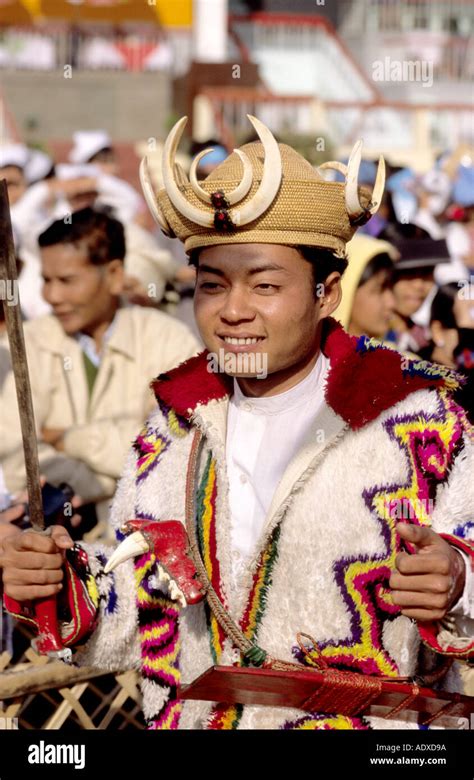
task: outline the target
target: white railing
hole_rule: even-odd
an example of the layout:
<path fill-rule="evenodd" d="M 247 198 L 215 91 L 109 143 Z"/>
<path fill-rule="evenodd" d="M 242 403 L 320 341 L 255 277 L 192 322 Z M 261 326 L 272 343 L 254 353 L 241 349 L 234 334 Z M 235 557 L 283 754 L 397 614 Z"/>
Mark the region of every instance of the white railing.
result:
<path fill-rule="evenodd" d="M 185 30 L 170 31 L 166 36 L 154 27 L 144 27 L 119 30 L 108 30 L 104 27 L 77 28 L 50 25 L 41 31 L 33 27 L 9 27 L 2 30 L 0 36 L 0 70 L 56 70 L 69 66 L 80 71 L 97 70 L 120 71 L 167 71 L 173 76 L 183 75 L 188 68 L 191 57 L 191 33 Z"/>
<path fill-rule="evenodd" d="M 453 35 L 468 36 L 474 32 L 474 10 L 471 0 L 337 0 L 341 31 L 348 34 L 358 34 L 366 32 L 408 32 L 414 30 L 425 30 L 435 32 L 443 31 Z"/>
<path fill-rule="evenodd" d="M 451 105 L 415 106 L 400 102 L 387 102 L 369 105 L 356 101 L 339 103 L 328 101 L 316 101 L 310 96 L 278 96 L 270 94 L 259 94 L 257 90 L 248 90 L 240 95 L 236 89 L 205 89 L 203 93 L 209 99 L 214 113 L 216 127 L 230 148 L 249 132 L 247 113 L 257 115 L 276 133 L 314 134 L 315 138 L 326 135 L 336 147 L 350 147 L 360 137 L 364 138 L 365 146 L 375 153 L 384 152 L 390 157 L 390 150 L 401 156 L 412 154 L 414 148 L 426 153 L 455 147 L 460 143 L 474 143 L 474 131 L 471 108 L 455 104 Z"/>

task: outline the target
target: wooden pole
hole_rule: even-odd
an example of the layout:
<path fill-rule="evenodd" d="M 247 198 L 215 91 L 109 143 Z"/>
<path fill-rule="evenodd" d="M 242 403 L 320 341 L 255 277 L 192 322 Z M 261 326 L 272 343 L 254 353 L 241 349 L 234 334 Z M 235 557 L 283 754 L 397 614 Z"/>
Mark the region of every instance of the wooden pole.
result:
<path fill-rule="evenodd" d="M 12 365 L 15 381 L 23 444 L 29 507 L 29 518 L 32 526 L 38 530 L 44 530 L 44 524 L 36 432 L 21 314 L 16 261 L 6 180 L 4 178 L 0 183 L 0 297 L 3 301 L 5 320 L 10 348 Z"/>

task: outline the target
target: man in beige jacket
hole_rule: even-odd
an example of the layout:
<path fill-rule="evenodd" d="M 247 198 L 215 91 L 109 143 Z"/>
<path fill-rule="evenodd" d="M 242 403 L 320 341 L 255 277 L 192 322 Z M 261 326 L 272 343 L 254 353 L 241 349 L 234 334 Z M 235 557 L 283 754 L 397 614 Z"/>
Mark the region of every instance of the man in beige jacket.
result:
<path fill-rule="evenodd" d="M 148 385 L 154 377 L 184 361 L 198 350 L 198 344 L 186 326 L 169 316 L 150 308 L 134 307 L 120 308 L 120 295 L 123 285 L 124 232 L 120 222 L 88 207 L 71 215 L 69 224 L 63 220 L 55 221 L 39 238 L 44 283 L 43 294 L 54 314 L 25 323 L 25 333 L 39 446 L 40 470 L 53 485 L 66 480 L 85 501 L 97 501 L 111 497 L 124 464 L 124 456 L 155 402 Z M 13 376 L 10 368 L 8 351 L 2 349 L 0 371 L 0 460 L 9 492 L 17 492 L 25 487 L 23 455 Z"/>

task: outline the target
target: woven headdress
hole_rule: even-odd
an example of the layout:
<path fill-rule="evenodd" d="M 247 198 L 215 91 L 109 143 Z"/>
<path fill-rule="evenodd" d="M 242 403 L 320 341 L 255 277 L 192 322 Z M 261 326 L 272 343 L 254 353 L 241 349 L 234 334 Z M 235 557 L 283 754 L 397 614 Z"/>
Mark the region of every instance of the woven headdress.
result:
<path fill-rule="evenodd" d="M 373 192 L 357 184 L 362 151 L 362 141 L 356 143 L 346 166 L 338 162 L 326 162 L 316 170 L 295 150 L 284 144 L 278 144 L 269 129 L 255 117 L 247 115 L 261 140 L 237 149 L 202 182 L 197 182 L 196 171 L 198 163 L 209 150 L 204 150 L 194 159 L 188 179 L 182 167 L 175 163 L 176 151 L 187 121 L 186 116 L 179 120 L 170 132 L 164 145 L 162 165 L 164 187 L 155 195 L 149 177 L 146 158 L 141 163 L 140 176 L 147 203 L 155 219 L 164 232 L 183 241 L 187 253 L 196 248 L 231 243 L 266 243 L 325 247 L 341 257 L 345 252 L 345 246 L 359 226 L 367 222 L 379 207 L 385 182 L 385 165 L 381 156 Z M 345 183 L 326 181 L 319 171 L 332 167 L 344 175 Z"/>

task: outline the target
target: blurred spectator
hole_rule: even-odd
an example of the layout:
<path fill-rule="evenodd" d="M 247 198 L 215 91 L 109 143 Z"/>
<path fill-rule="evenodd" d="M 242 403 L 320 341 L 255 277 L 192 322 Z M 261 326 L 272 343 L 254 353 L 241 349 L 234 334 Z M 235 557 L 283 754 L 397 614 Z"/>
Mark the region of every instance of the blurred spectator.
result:
<path fill-rule="evenodd" d="M 89 163 L 94 164 L 100 169 L 102 173 L 113 176 L 118 176 L 119 172 L 118 164 L 115 150 L 113 147 L 111 139 L 107 132 L 102 130 L 85 131 L 81 130 L 73 133 L 73 146 L 69 154 L 69 161 L 74 164 L 80 164 Z"/>
<path fill-rule="evenodd" d="M 388 329 L 394 311 L 394 299 L 391 287 L 391 279 L 393 268 L 393 260 L 399 255 L 388 242 L 380 241 L 363 235 L 354 237 L 347 246 L 349 264 L 342 278 L 342 301 L 333 316 L 338 319 L 349 333 L 356 336 L 365 335 L 382 339 Z"/>
<path fill-rule="evenodd" d="M 456 279 L 462 279 L 469 280 L 474 274 L 474 167 L 468 167 L 460 166 L 454 186 L 452 203 L 446 212 L 447 225 L 446 232 L 446 238 L 452 260 L 450 266 L 435 276 L 439 284 Z"/>
<path fill-rule="evenodd" d="M 203 156 L 197 167 L 197 175 L 198 179 L 204 179 L 222 162 L 228 157 L 230 151 L 215 139 L 211 138 L 203 142 L 193 141 L 190 150 L 190 154 L 192 159 L 205 150 L 210 149 L 209 153 Z"/>
<path fill-rule="evenodd" d="M 474 285 L 465 285 L 452 282 L 439 288 L 432 302 L 430 317 L 431 339 L 426 348 L 419 353 L 422 358 L 454 368 L 467 377 L 467 381 L 458 394 L 460 403 L 466 410 L 471 421 L 474 422 Z"/>
<path fill-rule="evenodd" d="M 56 166 L 56 176 L 31 186 L 12 209 L 12 222 L 21 241 L 21 255 L 24 265 L 20 286 L 23 309 L 27 318 L 34 318 L 49 313 L 50 309 L 41 294 L 42 283 L 37 239 L 40 232 L 56 219 L 70 218 L 70 214 L 87 206 L 109 210 L 124 223 L 127 249 L 125 260 L 125 270 L 129 279 L 123 293 L 133 293 L 132 301 L 151 306 L 157 306 L 161 300 L 167 283 L 174 279 L 180 268 L 168 251 L 159 247 L 152 234 L 133 222 L 140 204 L 140 198 L 132 187 L 125 182 L 112 176 L 101 173 L 95 165 L 71 165 L 61 164 Z"/>
<path fill-rule="evenodd" d="M 429 338 L 428 322 L 429 316 L 429 306 L 436 291 L 434 283 L 434 269 L 439 263 L 448 262 L 449 258 L 446 243 L 443 239 L 436 241 L 428 237 L 421 229 L 411 225 L 405 225 L 405 238 L 394 238 L 393 243 L 400 256 L 399 260 L 395 263 L 393 279 L 393 291 L 395 299 L 395 310 L 390 328 L 386 338 L 396 345 L 398 349 L 415 353 L 427 345 Z M 389 234 L 393 231 L 386 230 L 385 235 Z M 422 306 L 427 310 L 425 315 Z"/>
<path fill-rule="evenodd" d="M 382 199 L 380 207 L 376 214 L 363 226 L 359 229 L 357 235 L 361 235 L 365 234 L 377 238 L 381 235 L 388 225 L 396 222 L 397 221 L 390 192 L 385 189 Z"/>
<path fill-rule="evenodd" d="M 188 358 L 197 351 L 197 342 L 184 325 L 161 312 L 137 307 L 120 308 L 125 248 L 123 227 L 119 221 L 88 208 L 73 213 L 70 223 L 57 220 L 39 237 L 45 297 L 54 313 L 24 325 L 37 429 L 41 470 L 52 485 L 65 481 L 86 501 L 109 498 L 115 490 L 115 481 L 121 473 L 125 454 L 155 402 L 149 389 L 150 379 Z M 0 457 L 9 491 L 18 491 L 25 487 L 22 446 L 13 377 L 10 372 L 4 382 L 1 395 Z"/>
<path fill-rule="evenodd" d="M 28 148 L 21 144 L 9 144 L 4 146 L 0 146 L 0 178 L 6 180 L 10 205 L 11 206 L 15 205 L 22 197 L 26 191 L 27 187 L 27 181 L 25 171 L 29 156 Z"/>
<path fill-rule="evenodd" d="M 48 154 L 38 149 L 30 149 L 28 161 L 25 168 L 25 173 L 29 186 L 36 183 L 54 176 L 54 161 Z"/>

